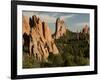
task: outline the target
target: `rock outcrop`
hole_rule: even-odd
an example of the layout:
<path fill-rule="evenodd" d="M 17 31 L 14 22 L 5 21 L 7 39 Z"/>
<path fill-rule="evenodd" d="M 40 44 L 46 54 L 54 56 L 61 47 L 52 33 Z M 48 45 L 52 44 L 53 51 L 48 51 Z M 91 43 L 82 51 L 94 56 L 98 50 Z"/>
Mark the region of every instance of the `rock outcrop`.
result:
<path fill-rule="evenodd" d="M 29 20 L 27 16 L 22 16 L 22 26 L 23 24 L 22 30 L 22 34 L 27 33 L 29 36 L 30 30 Z"/>
<path fill-rule="evenodd" d="M 87 24 L 83 27 L 83 28 L 82 32 L 85 33 L 89 33 L 89 28 Z"/>
<path fill-rule="evenodd" d="M 63 20 L 59 20 L 61 19 L 59 17 L 56 21 L 56 30 L 54 35 L 52 36 L 56 39 L 57 39 L 62 36 L 66 33 L 66 28 L 65 24 Z"/>
<path fill-rule="evenodd" d="M 43 28 L 44 34 L 43 34 L 46 41 L 46 44 L 48 48 L 48 51 L 54 54 L 55 54 L 59 53 L 57 48 L 54 42 L 54 39 L 52 38 L 52 34 L 50 29 L 46 23 L 44 21 L 43 24 Z"/>
<path fill-rule="evenodd" d="M 24 16 L 23 19 L 27 20 L 23 23 L 23 28 L 24 30 L 24 27 L 29 27 L 30 25 L 30 29 L 26 30 L 27 31 L 23 30 L 23 33 L 24 34 L 28 35 L 26 36 L 23 35 L 23 38 L 24 42 L 23 45 L 26 43 L 28 43 L 28 46 L 26 47 L 29 47 L 27 52 L 29 52 L 29 55 L 32 56 L 33 55 L 36 59 L 40 61 L 45 60 L 47 59 L 50 53 L 57 54 L 59 54 L 59 52 L 56 46 L 53 37 L 52 39 L 52 34 L 50 29 L 48 25 L 47 26 L 46 22 L 42 22 L 40 18 L 34 15 L 33 17 L 32 15 L 32 17 L 28 19 L 29 18 L 25 19 L 27 18 L 24 18 L 25 17 L 27 16 Z M 29 41 L 27 42 L 24 37 L 27 37 Z M 27 25 L 29 26 L 26 26 Z"/>
<path fill-rule="evenodd" d="M 22 28 L 23 40 L 23 49 L 24 51 L 29 53 L 29 47 L 30 45 L 29 46 L 30 40 L 30 35 L 29 37 L 30 31 L 30 29 L 29 20 L 27 16 L 22 16 Z"/>

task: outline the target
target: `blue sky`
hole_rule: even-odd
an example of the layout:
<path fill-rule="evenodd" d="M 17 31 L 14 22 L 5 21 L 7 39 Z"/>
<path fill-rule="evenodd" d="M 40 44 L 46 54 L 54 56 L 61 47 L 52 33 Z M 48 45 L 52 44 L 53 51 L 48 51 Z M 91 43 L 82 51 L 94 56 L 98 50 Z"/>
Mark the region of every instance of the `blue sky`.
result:
<path fill-rule="evenodd" d="M 89 27 L 90 23 L 90 19 L 89 21 L 90 17 L 90 15 L 85 13 L 69 13 L 65 12 L 67 13 L 57 12 L 47 12 L 33 11 L 23 11 L 22 15 L 23 14 L 25 16 L 32 17 L 30 16 L 35 15 L 39 17 L 40 17 L 41 20 L 46 22 L 49 26 L 53 34 L 55 31 L 55 23 L 57 18 L 59 17 L 59 18 L 64 20 L 66 27 L 71 31 L 75 32 L 79 31 L 77 32 L 81 31 L 85 24 L 87 24 Z"/>

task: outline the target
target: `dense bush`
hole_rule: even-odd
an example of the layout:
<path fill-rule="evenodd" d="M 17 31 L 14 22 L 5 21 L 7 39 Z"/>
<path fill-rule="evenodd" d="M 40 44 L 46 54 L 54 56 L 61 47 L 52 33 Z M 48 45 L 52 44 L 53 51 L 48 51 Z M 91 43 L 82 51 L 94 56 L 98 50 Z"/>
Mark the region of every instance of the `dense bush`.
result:
<path fill-rule="evenodd" d="M 30 56 L 26 53 L 24 53 L 23 56 L 23 68 L 39 68 L 40 66 L 40 62 L 37 61 L 34 57 L 35 56 Z"/>
<path fill-rule="evenodd" d="M 55 41 L 56 44 L 58 48 L 63 59 L 63 63 L 65 63 L 62 65 L 67 66 L 76 66 L 89 65 L 89 43 L 87 42 L 87 38 L 83 40 L 82 39 L 78 40 L 77 38 L 77 34 L 75 33 L 73 33 L 69 31 L 68 31 L 65 33 L 67 34 L 62 37 L 56 40 Z M 83 38 L 85 36 L 81 34 Z"/>
<path fill-rule="evenodd" d="M 58 67 L 62 65 L 63 64 L 63 60 L 60 54 L 55 54 L 57 55 L 51 54 L 50 54 L 48 58 L 48 61 L 51 62 L 52 67 Z"/>

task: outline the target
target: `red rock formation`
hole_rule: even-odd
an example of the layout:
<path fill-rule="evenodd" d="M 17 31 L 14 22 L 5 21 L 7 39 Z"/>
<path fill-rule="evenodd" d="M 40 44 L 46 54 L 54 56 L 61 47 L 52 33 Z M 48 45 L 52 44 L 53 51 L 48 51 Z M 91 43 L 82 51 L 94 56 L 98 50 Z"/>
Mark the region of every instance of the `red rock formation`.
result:
<path fill-rule="evenodd" d="M 22 24 L 23 28 L 22 26 L 22 32 L 23 34 L 26 33 L 29 35 L 30 29 L 29 20 L 27 16 L 22 16 Z"/>
<path fill-rule="evenodd" d="M 86 24 L 83 28 L 82 32 L 84 33 L 88 33 L 89 32 L 89 28 L 87 24 Z"/>
<path fill-rule="evenodd" d="M 44 22 L 43 21 L 43 25 L 44 37 L 47 41 L 52 41 L 51 31 L 47 24 Z"/>
<path fill-rule="evenodd" d="M 63 20 L 59 20 L 61 19 L 59 17 L 56 21 L 56 30 L 54 36 L 56 39 L 57 39 L 62 36 L 66 33 L 66 27 Z"/>
<path fill-rule="evenodd" d="M 30 34 L 30 41 L 29 46 L 30 46 L 29 48 L 30 50 L 29 49 L 30 55 L 34 55 L 36 59 L 40 60 L 38 61 L 46 60 L 48 57 L 50 52 L 54 54 L 58 54 L 59 52 L 54 42 L 54 39 L 52 37 L 51 31 L 47 24 L 46 23 L 41 21 L 41 19 L 37 17 L 34 15 L 35 16 L 31 16 L 33 17 L 29 19 L 31 21 L 29 21 L 24 25 L 28 25 L 28 28 L 30 25 L 30 29 L 29 32 L 30 30 L 29 36 Z"/>

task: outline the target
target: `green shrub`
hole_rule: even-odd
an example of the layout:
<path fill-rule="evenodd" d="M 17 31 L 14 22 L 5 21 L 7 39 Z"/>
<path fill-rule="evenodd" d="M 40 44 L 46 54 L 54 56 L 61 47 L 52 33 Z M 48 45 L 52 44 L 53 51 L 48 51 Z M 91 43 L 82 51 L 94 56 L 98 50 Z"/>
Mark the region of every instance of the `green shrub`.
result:
<path fill-rule="evenodd" d="M 39 68 L 40 67 L 40 63 L 32 56 L 30 56 L 27 54 L 23 54 L 23 68 Z"/>
<path fill-rule="evenodd" d="M 48 58 L 48 60 L 52 67 L 57 67 L 62 66 L 63 62 L 63 60 L 60 54 L 55 54 L 57 55 L 53 54 L 50 54 Z"/>

